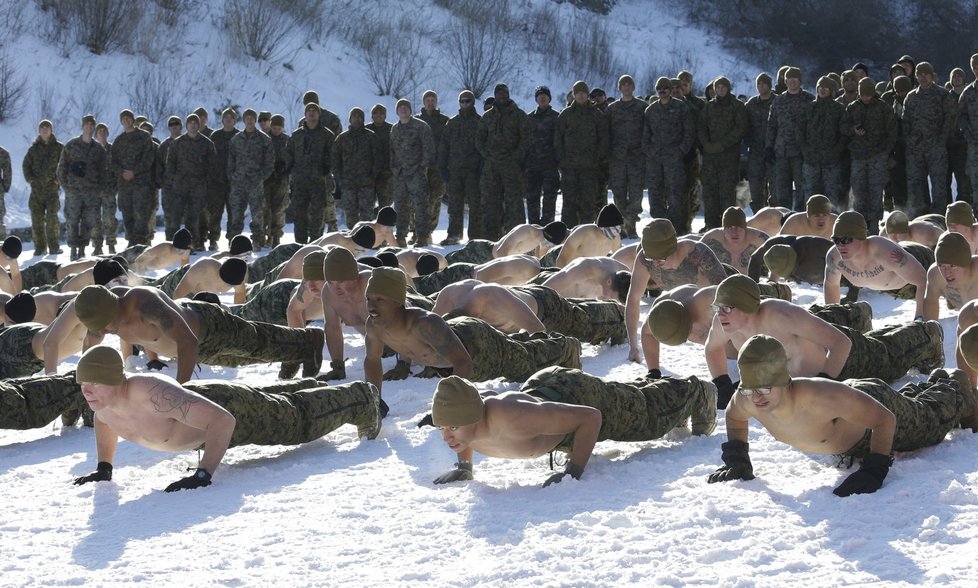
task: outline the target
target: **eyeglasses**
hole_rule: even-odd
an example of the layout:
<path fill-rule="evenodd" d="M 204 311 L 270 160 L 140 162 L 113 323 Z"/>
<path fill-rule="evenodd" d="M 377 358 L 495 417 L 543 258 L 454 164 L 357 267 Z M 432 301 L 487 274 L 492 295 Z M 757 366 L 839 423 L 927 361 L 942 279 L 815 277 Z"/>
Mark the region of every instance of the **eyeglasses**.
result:
<path fill-rule="evenodd" d="M 835 245 L 848 245 L 852 243 L 854 239 L 853 237 L 833 237 L 832 240 Z"/>
<path fill-rule="evenodd" d="M 772 388 L 768 387 L 769 388 L 739 388 L 738 391 L 741 394 L 745 396 L 753 396 L 756 392 L 756 394 L 764 396 L 768 395 L 772 392 Z"/>
<path fill-rule="evenodd" d="M 719 313 L 721 312 L 725 314 L 729 314 L 735 307 L 731 305 L 720 305 L 714 304 L 710 307 L 713 313 Z"/>

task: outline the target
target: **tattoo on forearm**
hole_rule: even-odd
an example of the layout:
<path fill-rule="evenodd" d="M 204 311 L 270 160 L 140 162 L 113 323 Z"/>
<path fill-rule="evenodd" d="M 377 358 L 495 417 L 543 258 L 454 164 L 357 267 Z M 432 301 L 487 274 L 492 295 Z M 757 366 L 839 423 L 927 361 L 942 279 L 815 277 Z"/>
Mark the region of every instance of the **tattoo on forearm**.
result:
<path fill-rule="evenodd" d="M 160 388 L 151 394 L 150 400 L 157 412 L 164 413 L 179 412 L 181 421 L 186 419 L 191 406 L 199 401 L 193 396 L 176 392 L 162 384 L 158 384 L 153 388 Z"/>
<path fill-rule="evenodd" d="M 165 330 L 171 329 L 174 325 L 174 321 L 172 315 L 172 309 L 168 308 L 164 302 L 156 297 L 152 297 L 141 306 L 141 311 L 143 319 L 152 321 L 157 323 Z"/>

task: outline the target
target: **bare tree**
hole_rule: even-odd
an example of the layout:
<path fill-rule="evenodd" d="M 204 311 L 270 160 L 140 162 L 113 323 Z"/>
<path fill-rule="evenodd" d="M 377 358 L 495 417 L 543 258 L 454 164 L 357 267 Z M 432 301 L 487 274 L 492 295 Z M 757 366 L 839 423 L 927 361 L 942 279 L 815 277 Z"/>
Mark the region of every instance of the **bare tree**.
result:
<path fill-rule="evenodd" d="M 132 32 L 132 15 L 141 13 L 141 7 L 138 0 L 65 0 L 56 4 L 56 10 L 64 10 L 68 12 L 67 20 L 74 24 L 78 42 L 83 43 L 93 54 L 103 54 L 115 48 L 126 45 Z"/>
<path fill-rule="evenodd" d="M 446 36 L 450 59 L 449 68 L 460 86 L 472 91 L 476 97 L 481 97 L 492 84 L 512 74 L 516 63 L 516 56 L 507 35 L 488 20 L 465 20 L 453 19 Z"/>
<path fill-rule="evenodd" d="M 176 89 L 178 79 L 169 71 L 160 66 L 154 68 L 147 73 L 138 76 L 133 84 L 129 85 L 128 95 L 130 108 L 140 114 L 144 114 L 154 126 L 159 127 L 164 120 L 169 116 L 183 111 L 176 102 L 175 97 L 183 94 Z"/>
<path fill-rule="evenodd" d="M 226 23 L 231 41 L 248 56 L 258 61 L 272 61 L 281 57 L 287 40 L 294 32 L 294 28 L 300 23 L 300 19 L 288 10 L 290 2 L 286 0 L 226 0 Z"/>
<path fill-rule="evenodd" d="M 25 79 L 8 55 L 0 53 L 0 122 L 18 117 L 23 109 L 25 93 Z"/>
<path fill-rule="evenodd" d="M 378 95 L 400 97 L 412 94 L 422 81 L 421 76 L 430 60 L 430 54 L 423 36 L 410 18 L 403 16 L 396 22 L 389 22 L 374 26 L 370 31 L 359 36 L 358 40 L 364 51 L 368 74 L 376 89 Z"/>

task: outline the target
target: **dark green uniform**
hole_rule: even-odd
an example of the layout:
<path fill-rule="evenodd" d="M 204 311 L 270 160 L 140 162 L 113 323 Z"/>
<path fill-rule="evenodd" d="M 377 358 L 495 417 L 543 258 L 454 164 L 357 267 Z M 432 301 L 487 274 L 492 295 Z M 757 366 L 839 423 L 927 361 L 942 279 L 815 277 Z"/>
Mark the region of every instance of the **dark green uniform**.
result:
<path fill-rule="evenodd" d="M 208 235 L 202 229 L 201 214 L 209 197 L 209 187 L 217 158 L 216 148 L 211 140 L 199 133 L 195 138 L 185 134 L 174 141 L 167 153 L 167 173 L 170 177 L 172 195 L 170 209 L 164 208 L 164 220 L 166 231 L 176 232 L 182 225 L 191 232 L 193 248 L 199 250 L 204 249 L 204 240 Z"/>
<path fill-rule="evenodd" d="M 771 94 L 767 100 L 763 99 L 758 95 L 751 97 L 745 105 L 750 119 L 749 131 L 745 138 L 748 150 L 748 157 L 747 176 L 751 198 L 750 209 L 755 212 L 768 205 L 771 194 L 770 184 L 771 176 L 771 167 L 765 159 L 765 145 L 767 125 L 771 104 L 775 95 Z"/>
<path fill-rule="evenodd" d="M 582 105 L 575 102 L 560 112 L 556 122 L 554 136 L 555 150 L 561 173 L 561 185 L 563 197 L 561 219 L 569 228 L 593 221 L 604 204 L 597 201 L 594 196 L 598 191 L 598 164 L 608 156 L 608 127 L 605 115 L 589 102 Z"/>
<path fill-rule="evenodd" d="M 276 246 L 266 254 L 254 260 L 249 266 L 247 279 L 249 283 L 256 283 L 264 280 L 268 272 L 289 259 L 303 246 L 297 243 L 290 243 Z"/>
<path fill-rule="evenodd" d="M 875 96 L 867 103 L 857 100 L 849 104 L 846 109 L 846 118 L 843 130 L 849 137 L 848 150 L 851 156 L 851 168 L 850 177 L 854 200 L 854 209 L 863 215 L 871 232 L 876 233 L 883 214 L 883 193 L 890 176 L 887 166 L 890 154 L 897 142 L 897 121 L 892 109 Z M 863 135 L 856 135 L 856 128 L 866 131 Z"/>
<path fill-rule="evenodd" d="M 625 218 L 625 233 L 629 236 L 634 236 L 636 224 L 642 211 L 643 189 L 645 178 L 645 156 L 642 150 L 642 137 L 644 122 L 644 113 L 649 104 L 643 100 L 636 98 L 629 101 L 618 100 L 608 106 L 606 111 L 609 124 L 609 154 L 610 158 L 609 181 L 616 206 L 621 210 Z"/>
<path fill-rule="evenodd" d="M 291 196 L 294 218 L 294 230 L 296 242 L 303 244 L 318 238 L 323 234 L 324 225 L 328 223 L 332 231 L 336 228 L 335 205 L 332 194 L 327 190 L 327 178 L 330 174 L 331 150 L 336 136 L 322 123 L 313 130 L 304 125 L 296 129 L 292 135 L 287 150 L 292 176 L 292 192 Z"/>
<path fill-rule="evenodd" d="M 419 293 L 426 296 L 430 296 L 440 291 L 446 286 L 474 277 L 476 265 L 469 263 L 459 262 L 450 265 L 443 269 L 424 276 L 420 276 L 414 279 L 415 290 Z"/>
<path fill-rule="evenodd" d="M 102 171 L 106 181 L 100 192 L 99 220 L 93 227 L 91 237 L 91 243 L 98 251 L 104 241 L 109 247 L 109 253 L 114 252 L 117 241 L 118 227 L 118 221 L 116 217 L 117 205 L 116 195 L 117 191 L 117 180 L 112 172 L 111 163 L 111 156 L 112 144 L 107 142 L 103 145 L 106 151 L 106 168 Z"/>
<path fill-rule="evenodd" d="M 708 101 L 698 117 L 698 139 L 703 151 L 701 176 L 702 180 L 702 195 L 705 225 L 706 230 L 720 227 L 723 213 L 727 207 L 736 205 L 736 187 L 740 177 L 740 144 L 748 130 L 749 118 L 746 108 L 736 97 L 729 93 L 722 98 L 718 97 Z"/>
<path fill-rule="evenodd" d="M 431 112 L 423 109 L 415 116 L 426 123 L 431 130 L 436 152 L 434 160 L 427 170 L 430 227 L 437 227 L 440 215 L 441 206 L 446 190 L 444 177 L 448 177 L 441 167 L 442 158 L 441 154 L 444 149 L 443 140 L 444 130 L 450 118 L 436 109 Z"/>
<path fill-rule="evenodd" d="M 915 322 L 905 325 L 890 325 L 864 334 L 846 327 L 838 327 L 852 342 L 852 348 L 838 379 L 859 378 L 878 378 L 888 382 L 893 382 L 903 377 L 911 367 L 916 367 L 923 374 L 943 365 L 944 360 L 943 345 L 943 332 L 940 325 L 935 321 L 927 322 Z"/>
<path fill-rule="evenodd" d="M 476 138 L 481 116 L 472 108 L 459 112 L 446 123 L 442 136 L 440 169 L 447 170 L 448 178 L 448 210 L 449 222 L 447 232 L 448 237 L 462 240 L 465 223 L 465 205 L 469 205 L 468 239 L 480 239 L 483 223 L 481 206 L 480 173 L 483 165 L 482 158 L 476 147 Z"/>
<path fill-rule="evenodd" d="M 290 163 L 286 154 L 290 137 L 287 133 L 283 132 L 276 136 L 273 132 L 270 136 L 275 154 L 275 164 L 273 173 L 264 181 L 264 188 L 262 217 L 264 222 L 263 231 L 265 242 L 271 247 L 276 247 L 284 233 L 285 213 L 290 201 L 289 185 Z"/>
<path fill-rule="evenodd" d="M 526 114 L 511 100 L 503 106 L 497 103 L 483 116 L 478 129 L 476 145 L 484 160 L 482 180 L 482 202 L 483 224 L 482 238 L 495 241 L 513 227 L 526 222 L 523 200 L 523 180 L 521 166 L 529 144 L 529 128 Z"/>
<path fill-rule="evenodd" d="M 31 215 L 32 233 L 36 253 L 59 250 L 60 226 L 58 215 L 61 204 L 58 192 L 60 188 L 57 177 L 57 167 L 63 147 L 52 133 L 48 142 L 44 142 L 39 135 L 24 156 L 22 167 L 24 178 L 32 188 L 28 203 Z"/>
<path fill-rule="evenodd" d="M 46 327 L 40 323 L 21 323 L 0 330 L 0 378 L 12 378 L 29 376 L 44 368 L 44 360 L 38 358 L 33 351 L 32 344 L 34 336 Z"/>
<path fill-rule="evenodd" d="M 801 195 L 803 190 L 803 127 L 808 106 L 814 99 L 813 94 L 801 89 L 797 94 L 785 92 L 775 97 L 770 108 L 765 145 L 767 149 L 772 149 L 775 157 L 774 169 L 775 177 L 774 185 L 775 191 L 773 205 L 785 207 L 797 211 L 804 209 L 806 198 Z"/>
<path fill-rule="evenodd" d="M 85 247 L 89 242 L 92 228 L 97 224 L 101 203 L 101 193 L 106 181 L 104 176 L 107 155 L 103 146 L 93 139 L 86 142 L 80 137 L 72 138 L 64 147 L 57 168 L 58 180 L 65 190 L 65 215 L 67 230 L 67 244 L 73 248 Z"/>
<path fill-rule="evenodd" d="M 485 263 L 493 259 L 493 252 L 494 242 L 483 239 L 472 239 L 470 238 L 463 247 L 454 251 L 448 253 L 445 257 L 449 264 L 460 263 L 460 262 L 476 264 Z"/>
<path fill-rule="evenodd" d="M 280 279 L 258 290 L 253 297 L 244 304 L 230 306 L 229 311 L 234 315 L 249 321 L 257 321 L 285 326 L 287 322 L 287 309 L 293 293 L 302 281 L 294 279 Z"/>
<path fill-rule="evenodd" d="M 390 132 L 393 125 L 385 121 L 381 126 L 373 123 L 366 124 L 366 128 L 374 132 L 378 142 L 378 149 L 379 157 L 377 174 L 375 177 L 374 190 L 379 207 L 389 206 L 393 203 L 392 180 L 390 161 Z"/>
<path fill-rule="evenodd" d="M 925 90 L 918 86 L 909 92 L 904 101 L 903 123 L 906 142 L 906 161 L 908 193 L 907 216 L 911 218 L 930 212 L 944 211 L 948 203 L 947 180 L 947 143 L 957 126 L 958 104 L 947 90 L 935 83 Z"/>
<path fill-rule="evenodd" d="M 362 220 L 369 220 L 373 219 L 376 200 L 374 192 L 374 185 L 380 161 L 379 144 L 373 132 L 363 126 L 355 129 L 351 127 L 337 137 L 332 149 L 332 170 L 335 177 L 339 179 L 342 187 L 342 201 L 347 227 L 351 228 Z"/>
<path fill-rule="evenodd" d="M 651 103 L 644 113 L 643 148 L 646 158 L 646 183 L 652 218 L 666 218 L 671 221 L 678 235 L 685 233 L 689 220 L 689 205 L 688 194 L 685 190 L 686 174 L 683 159 L 693 146 L 696 131 L 694 117 L 687 105 L 677 99 L 671 99 L 668 104 L 658 101 Z"/>
<path fill-rule="evenodd" d="M 228 158 L 231 140 L 239 131 L 236 127 L 227 132 L 223 128 L 213 131 L 209 138 L 215 146 L 215 158 L 208 186 L 207 200 L 199 217 L 200 239 L 209 239 L 211 249 L 215 251 L 217 242 L 221 233 L 220 229 L 221 219 L 228 207 L 230 190 L 230 182 L 228 174 Z"/>
<path fill-rule="evenodd" d="M 156 154 L 156 146 L 148 133 L 140 129 L 134 129 L 130 132 L 124 132 L 115 138 L 111 152 L 112 170 L 118 191 L 118 206 L 122 213 L 124 229 L 129 244 L 149 244 L 151 240 L 149 232 L 151 214 L 155 214 L 155 204 L 153 170 Z M 124 170 L 132 171 L 134 175 L 133 180 L 126 180 L 123 176 Z"/>
<path fill-rule="evenodd" d="M 848 140 L 842 129 L 846 124 L 846 107 L 831 97 L 819 97 L 807 105 L 804 122 L 802 126 L 804 200 L 813 194 L 824 194 L 830 199 L 836 212 L 848 210 L 848 194 L 842 195 L 841 162 Z"/>
<path fill-rule="evenodd" d="M 609 300 L 565 299 L 552 289 L 541 285 L 511 286 L 512 290 L 532 295 L 537 305 L 537 316 L 549 332 L 557 332 L 597 346 L 608 341 L 614 346 L 628 340 L 624 320 L 624 307 L 618 302 Z"/>

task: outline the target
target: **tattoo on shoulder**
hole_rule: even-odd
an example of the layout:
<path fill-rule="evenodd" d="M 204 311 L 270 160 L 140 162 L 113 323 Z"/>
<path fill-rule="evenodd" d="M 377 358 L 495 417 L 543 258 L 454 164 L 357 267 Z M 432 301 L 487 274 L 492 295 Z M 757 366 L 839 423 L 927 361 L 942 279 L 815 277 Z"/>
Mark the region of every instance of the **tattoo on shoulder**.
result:
<path fill-rule="evenodd" d="M 172 309 L 168 308 L 164 302 L 156 296 L 152 296 L 147 301 L 143 303 L 140 309 L 144 320 L 150 320 L 159 324 L 165 330 L 171 329 L 174 325 L 172 314 Z"/>
<path fill-rule="evenodd" d="M 711 238 L 703 240 L 702 243 L 712 250 L 718 259 L 720 261 L 724 263 L 731 263 L 731 255 L 727 249 L 725 249 L 720 241 Z"/>
<path fill-rule="evenodd" d="M 166 385 L 161 383 L 153 387 L 158 389 L 151 394 L 150 400 L 157 412 L 164 413 L 178 412 L 181 419 L 186 419 L 188 413 L 191 406 L 199 401 L 190 394 L 176 392 Z"/>

